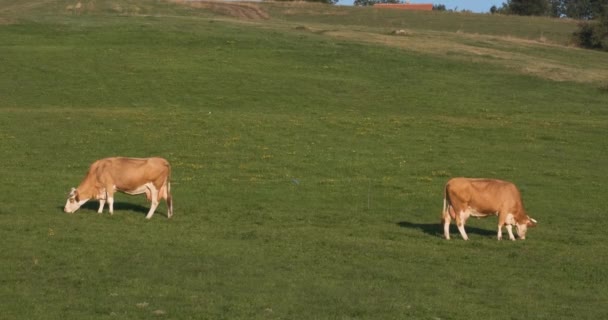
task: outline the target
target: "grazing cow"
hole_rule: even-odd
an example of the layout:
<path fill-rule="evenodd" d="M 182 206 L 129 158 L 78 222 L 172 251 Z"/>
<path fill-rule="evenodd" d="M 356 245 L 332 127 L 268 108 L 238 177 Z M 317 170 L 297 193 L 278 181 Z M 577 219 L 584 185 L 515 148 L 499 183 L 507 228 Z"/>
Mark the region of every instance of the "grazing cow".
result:
<path fill-rule="evenodd" d="M 90 199 L 98 199 L 100 203 L 98 213 L 102 213 L 106 201 L 108 202 L 109 212 L 113 215 L 113 196 L 116 191 L 120 191 L 132 195 L 145 193 L 147 198 L 152 203 L 145 219 L 150 219 L 154 213 L 161 198 L 166 200 L 168 211 L 167 217 L 171 218 L 173 214 L 172 198 L 170 190 L 170 176 L 171 170 L 169 162 L 162 158 L 134 158 L 113 157 L 97 160 L 91 165 L 86 176 L 77 188 L 72 188 L 63 211 L 73 213 Z"/>
<path fill-rule="evenodd" d="M 463 240 L 469 240 L 464 227 L 467 219 L 471 216 L 479 218 L 494 215 L 498 216 L 498 240 L 502 240 L 502 227 L 506 225 L 510 240 L 515 240 L 511 227 L 515 224 L 519 238 L 525 239 L 527 228 L 535 226 L 537 222 L 526 214 L 519 190 L 513 183 L 506 181 L 491 179 L 452 178 L 445 184 L 442 219 L 445 238 L 450 240 L 449 229 L 450 221 L 454 218 Z"/>

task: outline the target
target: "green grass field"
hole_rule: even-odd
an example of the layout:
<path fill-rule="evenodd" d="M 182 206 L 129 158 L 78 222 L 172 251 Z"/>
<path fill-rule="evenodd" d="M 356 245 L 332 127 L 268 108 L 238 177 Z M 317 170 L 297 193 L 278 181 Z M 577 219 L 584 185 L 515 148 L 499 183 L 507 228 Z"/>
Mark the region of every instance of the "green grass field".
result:
<path fill-rule="evenodd" d="M 269 19 L 248 19 L 220 8 L 195 8 L 159 1 L 130 0 L 82 1 L 84 10 L 75 11 L 75 1 L 30 1 L 0 0 L 0 189 L 3 203 L 0 207 L 0 319 L 606 319 L 608 248 L 604 234 L 608 169 L 608 59 L 605 53 L 581 50 L 567 45 L 574 22 L 544 19 L 429 13 L 428 19 L 369 9 L 264 3 L 254 6 Z M 114 216 L 96 214 L 97 203 L 88 203 L 72 216 L 62 211 L 69 189 L 78 185 L 93 160 L 116 155 L 140 157 L 164 156 L 173 164 L 172 188 L 176 216 L 167 221 L 164 202 L 150 221 L 145 220 L 146 198 L 117 194 Z M 467 230 L 472 241 L 464 242 L 452 225 L 452 241 L 443 240 L 439 223 L 444 183 L 453 176 L 490 177 L 511 180 L 520 187 L 529 214 L 540 222 L 523 241 L 496 241 L 496 219 L 469 220 Z M 388 35 L 394 28 L 405 28 L 411 33 L 403 38 Z"/>

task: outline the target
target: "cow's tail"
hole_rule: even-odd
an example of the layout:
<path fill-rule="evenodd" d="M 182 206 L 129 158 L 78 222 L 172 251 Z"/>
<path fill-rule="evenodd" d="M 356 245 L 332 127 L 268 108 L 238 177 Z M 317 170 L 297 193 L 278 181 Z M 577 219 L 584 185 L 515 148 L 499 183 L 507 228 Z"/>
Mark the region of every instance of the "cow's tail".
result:
<path fill-rule="evenodd" d="M 171 167 L 167 163 L 168 169 L 168 173 L 167 178 L 165 182 L 166 186 L 166 201 L 168 210 L 167 215 L 168 218 L 171 218 L 173 214 L 173 204 L 171 190 L 171 185 L 170 181 L 171 175 Z"/>
<path fill-rule="evenodd" d="M 447 187 L 448 186 L 444 187 L 444 188 L 443 207 L 441 215 L 441 223 L 444 224 L 445 222 L 447 206 L 448 206 L 447 201 Z"/>
<path fill-rule="evenodd" d="M 166 202 L 167 200 L 168 214 L 168 218 L 171 218 L 173 214 L 173 205 L 171 191 L 169 178 L 167 181 L 167 197 Z"/>
<path fill-rule="evenodd" d="M 442 215 L 442 223 L 446 222 L 444 220 L 449 216 L 447 215 L 451 216 L 451 218 L 455 219 L 455 215 L 451 213 L 450 212 L 451 206 L 451 202 L 449 198 L 448 189 L 448 184 L 446 184 L 444 188 L 443 206 Z M 453 213 L 453 208 L 452 211 Z"/>

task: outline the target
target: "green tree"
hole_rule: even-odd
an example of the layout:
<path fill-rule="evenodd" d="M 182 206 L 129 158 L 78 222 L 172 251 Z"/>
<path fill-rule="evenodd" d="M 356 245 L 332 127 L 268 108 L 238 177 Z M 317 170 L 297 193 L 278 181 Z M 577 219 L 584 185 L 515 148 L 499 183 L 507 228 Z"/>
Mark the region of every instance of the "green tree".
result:
<path fill-rule="evenodd" d="M 503 3 L 501 7 L 493 6 L 490 9 L 490 13 L 495 14 L 509 14 L 509 10 L 508 5 L 507 3 Z"/>
<path fill-rule="evenodd" d="M 587 20 L 598 19 L 606 9 L 608 5 L 608 0 L 548 0 L 549 6 L 549 16 L 558 17 L 566 16 L 575 19 L 583 19 Z"/>
<path fill-rule="evenodd" d="M 549 13 L 548 11 L 549 16 L 556 17 L 560 17 L 564 15 L 566 15 L 565 10 L 565 4 L 566 0 L 549 0 L 549 9 L 548 7 Z"/>
<path fill-rule="evenodd" d="M 608 5 L 608 0 L 562 0 L 564 10 L 564 14 L 571 18 L 580 19 L 595 19 L 601 17 L 603 13 Z"/>
<path fill-rule="evenodd" d="M 583 21 L 579 23 L 579 29 L 573 34 L 575 39 L 581 47 L 592 49 L 598 49 L 608 51 L 608 11 L 604 10 L 595 21 Z"/>
<path fill-rule="evenodd" d="M 546 15 L 549 11 L 549 0 L 508 0 L 507 4 L 508 10 L 510 14 L 532 16 L 539 16 Z"/>

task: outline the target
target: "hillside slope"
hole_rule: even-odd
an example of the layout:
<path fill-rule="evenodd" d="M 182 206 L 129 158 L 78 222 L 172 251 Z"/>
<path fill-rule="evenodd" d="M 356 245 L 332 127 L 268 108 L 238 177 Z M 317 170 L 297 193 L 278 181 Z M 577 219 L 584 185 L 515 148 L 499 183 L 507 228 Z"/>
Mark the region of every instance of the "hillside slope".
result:
<path fill-rule="evenodd" d="M 588 319 L 608 319 L 608 278 L 603 276 L 608 260 L 604 234 L 608 168 L 608 95 L 603 76 L 605 54 L 571 48 L 557 37 L 541 39 L 532 19 L 453 14 L 407 15 L 370 9 L 275 3 L 190 3 L 153 0 L 43 1 L 0 0 L 0 191 L 3 201 L 0 207 L 0 319 L 8 319 Z M 166 157 L 172 165 L 171 188 L 176 214 L 168 220 L 163 202 L 151 220 L 144 219 L 149 206 L 145 196 L 116 195 L 114 215 L 96 213 L 98 204 L 91 200 L 73 215 L 62 212 L 69 190 L 80 183 L 93 160 L 109 156 Z M 523 241 L 496 241 L 497 218 L 467 220 L 466 229 L 471 240 L 463 241 L 453 225 L 451 241 L 443 240 L 440 220 L 444 183 L 454 176 L 490 177 L 513 181 L 520 189 L 529 215 L 540 222 Z M 545 20 L 540 23 L 568 27 L 562 20 Z M 477 32 L 482 25 L 495 31 Z"/>
<path fill-rule="evenodd" d="M 351 41 L 388 46 L 440 57 L 447 59 L 497 65 L 519 72 L 553 80 L 592 83 L 604 88 L 608 80 L 608 60 L 605 53 L 580 49 L 570 46 L 572 33 L 576 28 L 576 22 L 569 20 L 532 17 L 500 16 L 443 12 L 407 12 L 398 10 L 334 6 L 302 3 L 251 3 L 171 0 L 159 1 L 135 0 L 114 0 L 110 1 L 88 0 L 77 1 L 69 0 L 33 0 L 25 1 L 1 0 L 0 5 L 0 15 L 5 24 L 18 18 L 31 19 L 48 19 L 49 15 L 60 16 L 86 15 L 90 16 L 109 15 L 121 16 L 188 17 L 192 19 L 227 19 L 247 27 L 286 30 L 303 33 L 308 32 L 345 41 Z"/>

